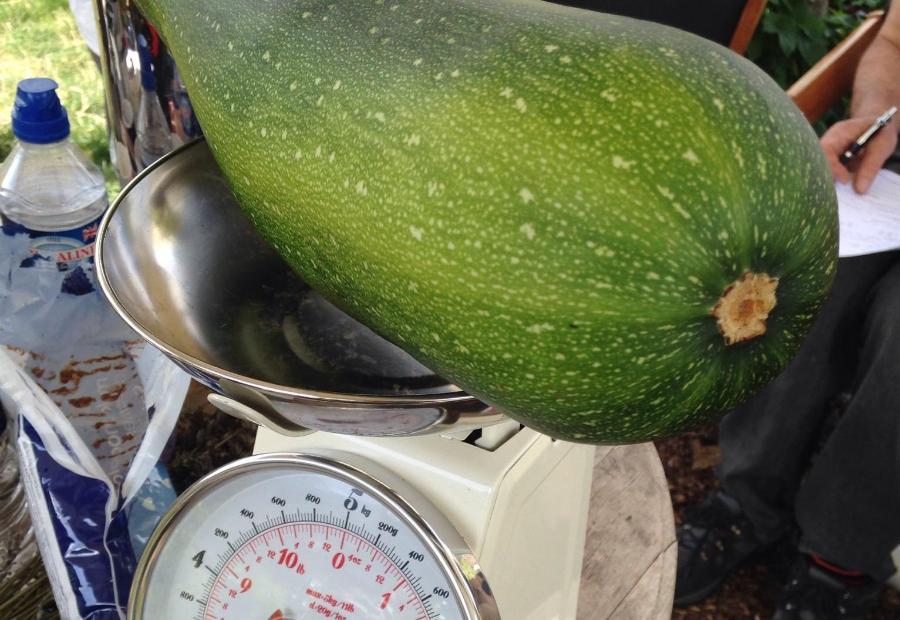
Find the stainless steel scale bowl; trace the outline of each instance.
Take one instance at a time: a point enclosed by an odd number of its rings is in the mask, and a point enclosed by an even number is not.
[[[145,338],[202,383],[216,391],[209,400],[224,411],[290,436],[317,430],[354,435],[405,436],[445,431],[451,426],[481,427],[504,419],[501,414],[432,373],[413,358],[331,305],[299,279],[255,230],[243,214],[204,140],[197,140],[182,147],[148,167],[124,189],[101,223],[96,250],[97,271],[102,289],[120,316]]]

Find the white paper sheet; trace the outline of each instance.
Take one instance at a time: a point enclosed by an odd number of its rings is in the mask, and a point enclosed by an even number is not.
[[[886,170],[881,170],[867,193],[862,195],[856,194],[851,185],[836,184],[839,207],[840,237],[839,257],[848,257],[900,249],[900,175]]]

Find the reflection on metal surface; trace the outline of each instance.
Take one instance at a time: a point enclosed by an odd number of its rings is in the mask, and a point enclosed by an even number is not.
[[[123,185],[155,160],[201,133],[183,82],[171,57],[156,31],[134,6],[131,0],[94,0],[98,26],[101,64],[105,86],[110,137],[110,156]]]
[[[238,206],[203,140],[184,146],[156,163],[125,189],[106,215],[98,235],[97,270],[102,288],[120,315],[145,337],[202,383],[272,420],[272,427],[302,427],[348,434],[393,436],[446,431],[449,425],[463,423],[478,427],[501,420],[501,414],[438,377],[404,352],[328,303],[298,278],[253,228]]]
[[[233,417],[275,430],[280,434],[289,437],[297,437],[307,435],[315,431],[294,425],[284,423],[278,418],[274,418],[268,414],[264,416],[256,409],[222,395],[211,392],[207,397],[208,402],[221,411]]]

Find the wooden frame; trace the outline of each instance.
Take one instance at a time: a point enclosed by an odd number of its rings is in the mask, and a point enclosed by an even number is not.
[[[741,55],[745,54],[751,40],[761,18],[768,0],[747,0],[729,45],[730,49]]]
[[[811,123],[820,119],[843,96],[851,91],[856,68],[862,55],[877,35],[884,21],[885,11],[872,11],[857,28],[810,69],[788,89],[787,93]]]

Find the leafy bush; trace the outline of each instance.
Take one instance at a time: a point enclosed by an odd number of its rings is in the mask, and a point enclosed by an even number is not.
[[[825,10],[817,11],[817,6],[809,0],[769,0],[759,26],[748,48],[747,56],[778,82],[783,88],[787,88],[832,48],[848,35],[865,17],[869,11],[886,8],[887,0],[834,0],[818,3]],[[850,97],[846,97],[813,126],[820,135],[827,127],[846,116]]]
[[[818,14],[813,3],[808,0],[769,0],[760,24],[747,52],[748,58],[762,68],[781,85],[786,88],[854,29],[869,11],[886,8],[887,0],[833,0],[828,3],[823,15]]]

